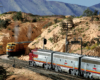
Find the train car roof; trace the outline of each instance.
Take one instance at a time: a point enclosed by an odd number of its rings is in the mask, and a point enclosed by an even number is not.
[[[82,59],[93,60],[100,60],[100,57],[95,57],[87,56],[83,56]]]
[[[72,53],[74,54],[63,52],[55,52],[55,54],[67,55],[71,56],[80,57],[82,56],[77,54]]]
[[[15,44],[18,43],[16,44],[28,43],[33,42],[31,41],[25,41],[21,42],[10,42],[6,44]]]
[[[38,51],[48,52],[52,53],[50,52],[54,52],[54,54],[64,55],[68,55],[77,57],[81,57],[82,55],[72,53],[62,52],[55,51],[43,49],[38,49]]]
[[[22,42],[16,42],[14,43],[20,44],[25,43],[29,43],[33,41],[24,41]]]
[[[47,52],[55,52],[55,51],[43,49],[38,49],[38,51]]]

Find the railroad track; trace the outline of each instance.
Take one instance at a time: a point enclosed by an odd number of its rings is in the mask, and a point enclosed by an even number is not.
[[[73,76],[67,73],[58,73],[52,70],[45,70],[44,68],[38,67],[30,67],[28,61],[23,61],[16,58],[9,58],[9,60],[3,59],[0,58],[0,62],[6,63],[11,65],[11,67],[14,63],[14,59],[15,61],[15,67],[18,68],[25,68],[40,74],[41,75],[48,77],[54,80],[88,80],[90,79],[86,79],[82,77],[77,76]]]

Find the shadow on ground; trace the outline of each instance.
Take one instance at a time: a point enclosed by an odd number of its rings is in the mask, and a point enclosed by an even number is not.
[[[7,78],[6,73],[7,73],[5,69],[1,66],[0,67],[0,80],[6,80],[6,76]]]

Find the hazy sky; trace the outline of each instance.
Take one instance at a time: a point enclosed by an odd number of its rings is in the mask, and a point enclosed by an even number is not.
[[[100,3],[100,0],[47,0],[50,1],[57,1],[69,3],[73,4],[77,4],[89,7],[96,4]]]

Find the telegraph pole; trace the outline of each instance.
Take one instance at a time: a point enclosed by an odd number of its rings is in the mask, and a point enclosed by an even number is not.
[[[68,22],[67,25],[66,36],[65,47],[65,52],[69,51],[68,50],[68,35],[67,37],[68,31]]]
[[[81,56],[82,54],[82,38],[77,38],[80,39],[81,39]]]

